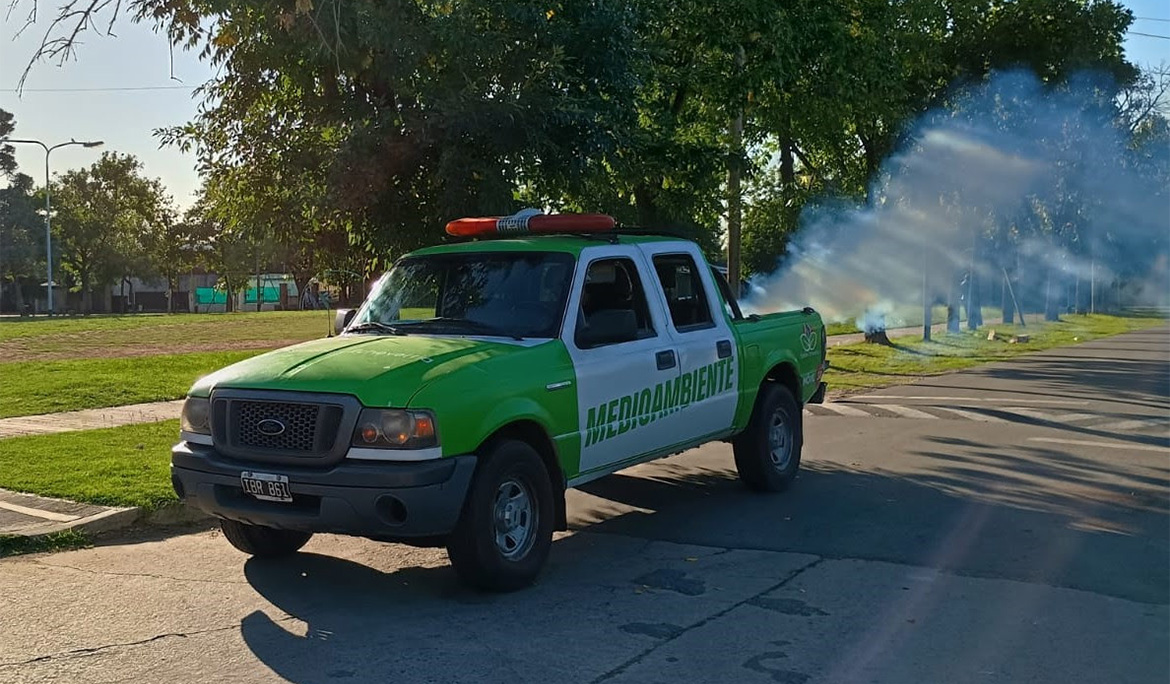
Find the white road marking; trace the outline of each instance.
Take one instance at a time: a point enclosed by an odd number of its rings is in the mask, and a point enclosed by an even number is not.
[[[1029,408],[1021,407],[1006,407],[1002,410],[1041,420],[1053,422],[1077,422],[1102,417],[1098,414],[1077,413],[1059,414],[1053,414]]]
[[[950,413],[957,415],[968,420],[980,422],[995,423],[1004,423],[1009,422],[1000,418],[983,414],[956,408],[950,407],[932,406],[933,409]]]
[[[924,419],[939,419],[935,415],[910,407],[892,404],[881,404],[880,408],[907,418]]]
[[[8,502],[4,501],[0,501],[0,508],[25,515],[31,516],[58,522],[70,522],[79,519],[79,516],[64,514],[26,507]]]
[[[1063,444],[1092,447],[1101,447],[1158,452],[1166,452],[1170,453],[1170,447],[1146,445],[1140,445],[1116,442],[1104,442],[1086,441],[1074,439],[1066,439],[1039,437],[1031,437],[1028,441]]]
[[[1148,420],[1128,420],[1111,423],[1106,423],[1093,426],[1093,429],[1105,431],[1122,431],[1137,430],[1149,428],[1162,428],[1167,427],[1166,421]]]
[[[1012,397],[967,397],[945,396],[911,396],[889,395],[865,395],[849,398],[853,402],[875,400],[926,401],[955,401],[988,402],[1002,403],[1006,401],[1025,404],[1043,404],[1077,406],[1084,406],[1090,403],[1084,400],[1038,399]]]
[[[819,405],[819,406],[844,416],[859,417],[873,417],[873,415],[855,407],[832,402],[827,402]]]

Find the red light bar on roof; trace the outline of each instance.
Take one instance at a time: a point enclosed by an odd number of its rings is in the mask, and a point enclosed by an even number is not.
[[[502,217],[464,218],[449,222],[446,227],[446,232],[454,236],[469,237],[493,235],[513,234],[568,233],[591,233],[612,231],[615,226],[615,218],[602,214],[544,214],[531,210],[524,210],[514,215]]]

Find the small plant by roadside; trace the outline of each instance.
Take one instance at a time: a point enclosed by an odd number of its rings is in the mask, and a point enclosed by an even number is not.
[[[31,537],[12,535],[0,535],[0,558],[17,555],[35,553],[71,550],[93,546],[90,539],[82,532],[73,529],[46,535]]]

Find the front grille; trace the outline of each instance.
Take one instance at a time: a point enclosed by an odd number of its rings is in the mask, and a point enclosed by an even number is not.
[[[237,389],[225,388],[213,390],[211,423],[213,442],[217,450],[227,458],[248,462],[305,465],[330,465],[343,459],[362,407],[355,397],[341,394]]]
[[[321,406],[313,404],[253,401],[236,401],[234,407],[238,412],[238,442],[240,446],[289,452],[309,453],[318,451],[317,438],[318,418]]]

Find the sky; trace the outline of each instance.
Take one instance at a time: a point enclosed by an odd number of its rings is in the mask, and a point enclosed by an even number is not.
[[[23,0],[20,12],[4,17],[0,29],[0,107],[14,114],[17,126],[14,137],[38,139],[51,144],[72,139],[105,141],[104,149],[133,154],[142,161],[146,175],[161,179],[181,209],[189,206],[199,185],[193,154],[184,154],[173,148],[161,148],[154,130],[187,122],[195,115],[198,102],[192,98],[192,89],[212,77],[213,69],[195,54],[176,51],[172,56],[166,39],[146,26],[120,19],[113,38],[90,33],[86,35],[75,62],[34,64],[22,94],[15,92],[20,78],[46,29],[48,12],[59,4],[53,0],[41,0],[41,20],[18,35],[32,0]],[[1170,36],[1170,9],[1165,0],[1128,0],[1124,2],[1138,16],[1125,43],[1129,58],[1141,66],[1170,63],[1170,40],[1136,35],[1132,32]],[[53,174],[90,164],[102,151],[73,146],[53,151],[50,162]],[[43,184],[44,152],[36,145],[15,145],[20,169]]]

